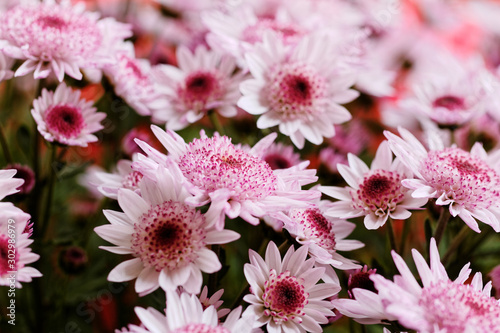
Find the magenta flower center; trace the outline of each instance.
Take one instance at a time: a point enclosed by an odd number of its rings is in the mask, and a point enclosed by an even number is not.
[[[311,67],[305,64],[295,63],[282,65],[271,72],[268,86],[266,90],[270,110],[276,113],[285,120],[294,120],[296,119],[307,120],[312,116],[318,113],[326,93],[326,80]]]
[[[187,76],[184,83],[184,87],[179,88],[178,94],[188,108],[196,110],[203,110],[211,107],[209,103],[221,99],[224,94],[222,77],[216,73],[205,71],[198,71]]]
[[[283,321],[294,320],[304,315],[305,314],[303,310],[308,303],[309,294],[305,292],[302,280],[290,275],[290,271],[286,271],[278,275],[274,269],[270,273],[269,280],[265,282],[264,286],[265,288],[262,298],[263,299],[265,308],[264,313],[267,316],[272,316],[275,322],[279,323]]]
[[[496,171],[491,168],[486,162],[458,148],[447,148],[437,151],[430,151],[423,163],[422,177],[437,190],[436,197],[442,197],[443,200],[450,200],[459,204],[464,205],[469,209],[473,209],[476,207],[488,209],[491,205],[498,205],[499,202],[500,178]]]
[[[461,110],[465,109],[465,103],[463,98],[458,97],[450,95],[446,95],[438,98],[433,102],[433,106],[436,107],[440,107],[448,109],[450,111],[454,111]]]
[[[401,182],[403,178],[399,173],[385,170],[375,170],[366,174],[357,191],[352,190],[351,195],[353,199],[353,204],[355,207],[374,212],[378,216],[383,216],[395,210],[397,205],[403,201],[407,189],[402,186]]]
[[[368,271],[360,271],[350,275],[348,282],[348,293],[351,298],[355,298],[352,292],[353,288],[359,288],[371,291],[377,293],[374,283],[370,278],[370,275],[375,273],[377,270],[370,270]]]
[[[0,277],[10,271],[14,271],[17,270],[18,254],[18,250],[12,251],[9,253],[9,245],[8,241],[9,239],[8,235],[0,234]],[[9,262],[9,260],[13,260],[15,261],[14,268],[10,267]],[[11,258],[9,258],[9,254],[11,255]],[[13,254],[15,258],[12,258]]]
[[[291,167],[292,163],[286,158],[279,154],[268,154],[270,155],[266,155],[264,159],[269,165],[273,170],[281,169],[285,169]]]
[[[434,283],[424,288],[420,297],[419,305],[425,309],[425,314],[429,327],[442,331],[451,332],[475,332],[479,327],[484,332],[498,332],[500,325],[500,303],[495,299],[486,295],[481,292],[476,290],[470,285],[458,284],[448,280],[443,280]]]
[[[273,194],[277,186],[277,179],[269,165],[264,161],[258,157],[253,156],[240,149],[231,144],[230,139],[226,137],[216,137],[212,138],[195,139],[189,145],[188,151],[184,155],[180,157],[179,166],[185,177],[194,185],[210,193],[220,189],[226,188],[232,191],[232,198],[239,200],[248,200],[264,198]]]
[[[325,218],[319,209],[315,208],[313,209],[293,209],[290,214],[292,219],[299,224],[303,231],[306,240],[314,240],[314,242],[326,250],[333,251],[335,248],[336,243],[335,238],[335,234],[332,230],[332,222]]]
[[[80,109],[73,106],[67,105],[55,105],[48,110],[46,114],[46,124],[49,131],[55,134],[62,136],[66,138],[74,138],[80,135],[82,130],[85,126],[85,122]]]
[[[47,29],[47,28],[60,29],[58,30],[65,28],[67,25],[66,21],[65,21],[59,17],[51,15],[47,15],[45,16],[41,16],[36,19],[36,23],[40,25],[42,28]]]
[[[172,331],[172,333],[230,333],[230,331],[226,328],[222,326],[218,326],[214,327],[203,323],[191,323],[181,328],[175,329],[177,330]]]
[[[206,233],[203,227],[205,220],[203,215],[193,208],[177,202],[167,201],[162,204],[152,207],[142,218],[138,223],[134,224],[135,231],[132,235],[132,249],[136,255],[141,258],[143,264],[147,267],[153,266],[158,272],[165,268],[171,270],[184,266],[195,261],[198,257],[197,252],[205,245],[204,241]]]

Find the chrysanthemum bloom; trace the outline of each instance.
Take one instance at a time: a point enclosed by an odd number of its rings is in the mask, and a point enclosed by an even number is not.
[[[139,185],[143,177],[141,173],[132,169],[132,165],[133,161],[129,160],[118,160],[116,167],[116,171],[113,173],[109,173],[98,170],[94,171],[90,179],[91,185],[95,186],[100,193],[109,198],[117,200],[118,190],[122,188],[129,189],[139,194],[140,194]],[[134,161],[135,156],[133,156]]]
[[[340,200],[332,204],[326,214],[333,217],[351,218],[365,215],[364,222],[366,229],[376,229],[384,225],[388,218],[399,219],[407,219],[411,214],[407,209],[417,209],[427,202],[427,198],[413,198],[410,191],[402,185],[402,180],[412,176],[411,171],[397,160],[392,161],[392,154],[388,144],[385,140],[380,145],[370,168],[360,159],[352,154],[348,154],[349,166],[338,164],[338,170],[349,186],[344,188],[324,186],[320,188],[323,193]]]
[[[261,115],[257,121],[257,127],[263,129],[279,125],[280,132],[290,137],[292,141],[299,149],[303,148],[306,139],[314,144],[318,145],[322,143],[324,137],[330,138],[335,135],[334,125],[350,120],[351,116],[347,109],[340,105],[354,100],[359,93],[348,88],[354,83],[354,79],[348,75],[342,75],[333,51],[326,36],[317,34],[304,37],[291,51],[273,35],[266,34],[263,43],[256,46],[253,52],[246,53],[246,58],[249,69],[254,78],[241,82],[240,89],[243,95],[236,104],[249,113],[256,115]]]
[[[266,161],[273,170],[278,169],[285,169],[294,166],[299,165],[302,161],[300,158],[300,154],[294,152],[293,146],[289,146],[284,144],[280,142],[276,143],[273,142],[266,150],[259,154],[262,159]]]
[[[193,54],[185,46],[180,46],[177,51],[178,68],[170,65],[157,65],[154,74],[162,92],[169,101],[169,106],[153,114],[153,120],[160,122],[165,122],[168,129],[177,130],[182,129],[199,120],[210,111],[215,111],[225,117],[234,117],[237,113],[235,105],[240,95],[238,87],[243,75],[234,73],[236,66],[234,59],[228,56],[222,56],[212,50],[208,50],[203,46],[199,46]]]
[[[35,120],[39,132],[49,142],[57,142],[61,144],[72,146],[81,146],[86,147],[88,143],[98,141],[98,138],[92,134],[104,128],[100,123],[106,116],[106,113],[96,112],[96,108],[92,107],[93,102],[80,99],[80,91],[71,89],[65,83],[61,83],[54,92],[43,89],[40,97],[33,101],[32,115]]]
[[[13,178],[17,171],[18,170],[10,169],[8,170],[0,170],[0,201],[4,198],[9,195],[19,192],[19,187],[23,185],[24,181],[23,179]]]
[[[322,332],[321,324],[328,323],[327,316],[333,316],[331,302],[323,300],[340,292],[340,286],[332,283],[318,283],[325,273],[325,267],[314,267],[315,262],[313,258],[306,260],[308,246],[302,246],[296,251],[291,246],[282,261],[278,247],[271,241],[267,248],[264,261],[254,250],[249,250],[250,264],[245,264],[244,269],[245,276],[250,285],[251,294],[245,295],[244,300],[250,304],[243,316],[251,314],[257,317],[254,327],[259,327],[266,325],[267,331],[271,333],[290,332]]]
[[[454,146],[445,148],[442,141],[437,135],[431,137],[429,152],[409,131],[403,128],[399,128],[400,137],[387,131],[384,132],[394,153],[415,175],[416,179],[407,179],[402,181],[404,186],[413,190],[412,197],[417,198],[436,198],[436,205],[449,206],[449,211],[452,216],[459,216],[473,231],[480,232],[476,219],[492,226],[495,231],[500,232],[500,177],[498,169],[500,156],[499,152],[488,155],[480,142],[475,143],[470,153]]]
[[[101,248],[117,254],[130,254],[135,258],[122,262],[108,274],[108,281],[121,282],[137,278],[134,289],[142,296],[155,290],[160,286],[165,290],[175,290],[179,285],[191,293],[199,293],[202,285],[202,272],[214,273],[222,267],[216,254],[206,247],[211,244],[224,244],[238,239],[240,234],[229,230],[216,230],[207,226],[207,222],[204,215],[194,208],[183,203],[190,196],[180,183],[178,175],[172,175],[167,169],[160,167],[153,179],[144,177],[139,185],[142,197],[133,191],[122,188],[118,193],[118,202],[124,213],[106,210],[104,212],[111,224],[95,228],[96,233],[117,247],[103,246]]]
[[[120,24],[110,18],[99,20],[96,13],[85,12],[83,3],[72,7],[67,0],[60,5],[53,0],[44,0],[43,2],[29,5],[19,5],[7,11],[0,16],[0,39],[8,43],[1,50],[12,58],[26,60],[16,71],[14,76],[21,76],[34,71],[34,78],[46,78],[52,71],[61,82],[66,74],[78,80],[82,79],[81,68],[99,67],[112,61],[112,56],[109,51],[116,44],[131,36],[130,28],[126,25]]]
[[[194,295],[183,292],[179,295],[176,291],[167,292],[167,304],[164,314],[151,307],[147,309],[136,307],[135,311],[141,322],[141,327],[135,325],[131,325],[119,332],[144,333],[148,332],[155,333],[250,333],[252,328],[251,320],[246,318],[240,318],[241,312],[241,306],[231,311],[223,323],[219,323],[217,312],[214,306],[210,306],[204,309],[198,298]]]
[[[11,203],[5,202],[0,202],[0,285],[7,286],[13,284],[18,288],[22,287],[21,282],[31,282],[33,277],[39,277],[43,275],[36,269],[27,265],[39,260],[39,255],[31,252],[29,245],[34,241],[29,238],[31,233],[25,231],[30,215],[25,213]],[[10,237],[14,229],[15,237]],[[15,246],[13,252],[11,245]],[[13,279],[11,275],[16,275]]]
[[[438,71],[433,71],[430,67],[431,73],[420,74],[412,90],[412,95],[406,97],[400,103],[400,107],[407,112],[416,114],[430,119],[442,126],[448,126],[453,127],[460,126],[477,117],[485,113],[488,107],[487,98],[492,80],[494,80],[493,76],[487,72],[482,63],[478,64],[458,64],[458,61],[449,56],[444,59],[441,59]]]
[[[422,287],[417,281],[402,258],[393,251],[392,254],[395,264],[401,275],[395,276],[393,282],[377,274],[371,275],[380,296],[386,312],[396,317],[399,322],[406,327],[423,333],[434,332],[500,332],[500,301],[490,296],[491,290],[491,282],[487,283],[483,289],[482,273],[476,273],[469,284],[465,284],[471,274],[470,264],[465,265],[460,272],[458,277],[453,281],[449,278],[444,266],[441,264],[435,240],[431,238],[430,251],[430,265],[428,265],[422,255],[414,249],[412,251],[413,257],[422,282]]]
[[[104,72],[111,80],[114,85],[115,93],[122,98],[139,114],[144,116],[151,115],[156,111],[168,107],[166,99],[161,97],[156,84],[151,74],[151,66],[148,60],[135,58],[133,46],[131,43],[126,43],[121,50],[116,53],[116,63],[105,67]]]
[[[199,300],[203,307],[203,309],[207,309],[208,307],[212,306],[217,310],[217,314],[218,318],[222,318],[232,310],[225,308],[219,309],[223,302],[220,298],[224,292],[224,289],[221,289],[216,292],[209,298],[208,297],[208,287],[204,286],[199,296]]]
[[[309,246],[309,253],[318,263],[331,265],[342,270],[359,268],[360,266],[353,261],[342,256],[336,251],[349,251],[361,248],[364,244],[355,240],[348,240],[344,239],[354,230],[355,224],[339,219],[329,217],[325,217],[324,212],[331,204],[326,201],[322,201],[312,208],[292,208],[283,220],[285,229],[289,231],[291,235],[295,237],[298,243]]]
[[[301,190],[300,186],[316,182],[315,170],[304,170],[307,164],[282,170],[272,170],[270,166],[254,152],[264,150],[276,137],[275,133],[269,135],[260,141],[251,149],[244,149],[237,145],[233,145],[230,138],[215,133],[213,137],[209,139],[202,130],[200,138],[186,144],[182,137],[170,130],[166,132],[156,126],[152,126],[153,133],[170,153],[167,157],[143,142],[136,141],[149,156],[134,163],[133,168],[145,175],[155,169],[157,163],[164,165],[170,163],[174,163],[185,178],[189,191],[195,196],[188,199],[189,204],[200,206],[210,203],[210,207],[206,214],[208,221],[219,229],[223,228],[226,216],[233,219],[239,216],[248,222],[255,225],[259,223],[259,218],[269,213],[285,210],[293,206],[300,207],[306,207],[310,205],[309,201],[319,198],[319,191]]]

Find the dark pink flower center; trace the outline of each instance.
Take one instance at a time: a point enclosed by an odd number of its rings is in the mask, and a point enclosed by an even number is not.
[[[290,161],[281,155],[277,154],[270,154],[266,156],[265,156],[264,160],[266,161],[273,170],[280,169],[285,169],[291,167],[292,165]]]
[[[350,275],[348,283],[348,293],[351,298],[355,298],[352,292],[353,288],[359,288],[371,291],[377,293],[374,283],[370,278],[370,275],[375,273],[375,270],[370,270],[368,271],[360,271]]]
[[[309,294],[305,292],[302,280],[290,275],[290,271],[286,271],[277,275],[275,270],[271,270],[269,280],[265,282],[265,289],[262,297],[264,302],[265,309],[264,314],[272,317],[277,322],[292,320],[299,316],[303,316],[304,314],[303,309],[308,303]]]
[[[85,126],[85,122],[80,109],[73,106],[67,105],[57,105],[50,108],[47,112],[46,116],[46,120],[47,128],[52,132],[60,135],[66,138],[73,138],[77,137]]]
[[[438,98],[433,102],[433,106],[436,107],[442,107],[447,109],[451,111],[463,110],[465,107],[465,103],[463,99],[463,98],[458,97],[450,95],[446,95]]]
[[[336,243],[335,238],[335,234],[332,230],[332,224],[321,212],[317,207],[312,209],[295,209],[291,210],[290,215],[295,222],[300,225],[304,233],[305,241],[312,240],[326,250],[333,251],[335,248]]]
[[[45,16],[41,16],[36,19],[36,23],[45,29],[47,28],[51,28],[60,30],[64,28],[68,25],[67,22],[59,17],[50,15],[43,15]]]
[[[197,251],[205,245],[204,240],[206,234],[205,229],[201,226],[206,222],[202,214],[193,208],[177,202],[167,201],[162,204],[152,207],[147,213],[143,215],[141,220],[134,224],[135,231],[132,235],[132,249],[138,257],[140,257],[146,267],[153,266],[159,271],[166,267],[171,270],[178,267],[182,267],[196,260],[198,256]]]
[[[9,237],[3,234],[0,234],[0,276],[2,276],[8,272],[9,271],[11,271],[16,270],[17,266],[18,257],[18,253],[16,249],[13,253],[12,251],[9,253],[9,242],[8,244]],[[14,269],[11,268],[9,264],[9,259],[11,260],[15,260],[15,265]],[[9,254],[11,255],[15,255],[15,259],[9,258]]]
[[[123,186],[128,189],[134,190],[139,188],[139,185],[143,177],[143,174],[137,171],[133,171],[127,175],[122,182]]]

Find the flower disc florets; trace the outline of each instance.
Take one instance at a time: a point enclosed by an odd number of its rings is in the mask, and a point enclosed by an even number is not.
[[[315,243],[327,250],[334,251],[336,243],[335,238],[335,234],[332,228],[332,222],[325,217],[318,208],[311,209],[295,209],[291,210],[290,215],[291,218],[296,221],[300,221],[306,239],[314,239]]]
[[[204,240],[206,235],[205,229],[201,227],[205,222],[203,215],[195,209],[178,202],[168,201],[151,208],[143,217],[140,222],[134,224],[135,233],[132,234],[132,249],[136,255],[140,257],[145,266],[154,266],[157,272],[165,268],[172,270],[193,262],[198,258],[198,253],[201,248],[205,246]]]

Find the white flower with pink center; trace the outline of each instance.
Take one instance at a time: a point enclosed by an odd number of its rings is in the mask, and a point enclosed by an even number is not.
[[[257,317],[254,328],[266,325],[267,331],[271,333],[290,332],[322,332],[321,324],[328,323],[327,316],[333,316],[331,303],[323,300],[340,292],[340,285],[332,283],[317,283],[325,275],[325,267],[314,267],[315,259],[306,259],[308,251],[308,246],[302,246],[296,251],[291,246],[282,261],[278,247],[271,241],[267,248],[264,261],[254,250],[249,250],[250,264],[245,264],[244,269],[245,276],[250,285],[251,294],[245,296],[244,300],[250,304],[244,315],[253,315]]]
[[[167,101],[161,97],[156,84],[151,74],[151,66],[149,61],[145,59],[136,59],[132,43],[126,43],[121,50],[117,52],[116,61],[112,66],[105,66],[104,71],[111,80],[114,85],[115,93],[126,101],[139,114],[144,116],[151,115],[156,111],[160,110],[167,107]]]
[[[431,238],[430,253],[430,265],[428,265],[422,255],[413,248],[412,253],[420,278],[422,286],[417,281],[402,258],[393,251],[392,255],[395,263],[401,275],[395,276],[393,282],[377,274],[371,276],[385,309],[388,314],[395,316],[400,323],[406,327],[423,333],[434,332],[500,332],[500,301],[490,296],[491,290],[491,282],[487,283],[483,288],[482,273],[476,273],[469,284],[464,284],[469,278],[471,271],[468,264],[463,267],[458,277],[453,281],[449,278],[444,266],[441,264],[435,240]]]
[[[128,329],[124,329],[120,332],[143,333],[151,332],[154,333],[250,333],[252,329],[251,318],[240,318],[242,310],[240,306],[229,313],[223,323],[219,322],[216,309],[213,305],[204,308],[197,297],[184,292],[178,293],[174,291],[168,291],[166,307],[164,314],[151,307],[147,309],[136,307],[135,311],[141,323],[141,327],[134,325],[129,325]]]
[[[170,65],[159,65],[155,68],[154,73],[157,82],[160,86],[160,90],[164,97],[169,101],[169,105],[153,114],[154,121],[165,122],[168,129],[177,130],[182,129],[199,120],[209,112],[216,112],[225,117],[234,117],[237,113],[235,105],[240,95],[238,85],[242,78],[242,74],[234,74],[236,67],[235,59],[226,55],[222,56],[214,51],[208,50],[203,46],[199,46],[193,54],[187,47],[181,46],[177,51],[178,68]]]
[[[92,107],[93,102],[80,98],[80,91],[71,89],[64,83],[60,83],[54,92],[43,89],[40,97],[33,101],[32,115],[37,125],[38,130],[45,140],[71,146],[79,146],[86,147],[89,142],[95,142],[99,139],[92,134],[104,128],[100,123],[106,116],[106,113],[96,112],[96,107]]]
[[[12,203],[0,202],[0,285],[4,286],[8,286],[14,283],[17,288],[22,288],[21,282],[31,282],[33,277],[38,277],[43,276],[36,268],[26,266],[38,260],[40,256],[31,252],[30,244],[34,242],[30,238],[30,233],[25,231],[30,215],[15,207]],[[10,237],[13,233],[16,237]],[[15,277],[11,278],[14,273]],[[11,246],[14,245],[14,250]]]
[[[344,239],[354,230],[355,224],[346,221],[325,216],[324,213],[331,203],[326,201],[320,201],[315,207],[309,208],[292,208],[287,215],[282,218],[284,224],[283,228],[289,231],[291,235],[295,237],[298,243],[309,246],[309,253],[319,264],[331,265],[336,268],[344,270],[360,268],[360,266],[353,261],[342,256],[336,251],[349,251],[361,248],[364,244],[355,240],[348,240]]]
[[[361,159],[352,154],[348,154],[349,166],[340,164],[337,165],[339,172],[350,187],[321,186],[321,192],[340,200],[333,203],[326,214],[333,217],[350,218],[365,216],[364,222],[366,229],[377,229],[385,224],[388,218],[399,219],[408,219],[411,215],[409,209],[418,209],[427,202],[427,198],[412,198],[412,191],[403,186],[402,181],[412,177],[412,172],[397,159],[393,160],[389,144],[385,141],[380,144],[370,169]]]
[[[347,109],[340,105],[354,100],[359,93],[349,88],[354,82],[354,78],[349,75],[342,74],[328,37],[318,34],[304,37],[294,48],[287,47],[272,35],[268,34],[264,37],[264,42],[256,46],[253,52],[246,53],[246,58],[249,69],[254,78],[241,82],[240,89],[243,95],[238,102],[238,106],[249,113],[260,116],[256,125],[261,129],[279,126],[280,132],[290,137],[292,141],[299,149],[303,148],[306,139],[314,144],[318,145],[323,142],[323,137],[332,137],[335,133],[334,124],[344,123],[352,118]]]
[[[400,137],[387,131],[384,132],[389,141],[392,150],[413,173],[417,179],[407,179],[402,181],[403,185],[408,188],[414,190],[412,194],[414,198],[436,199],[436,205],[449,206],[450,214],[455,217],[459,216],[473,231],[480,232],[476,219],[488,224],[496,231],[500,232],[500,177],[498,168],[500,159],[498,151],[488,155],[484,149],[481,143],[476,142],[469,153],[455,146],[445,147],[439,136],[431,136],[429,152],[409,131],[403,128],[399,128]]]
[[[112,46],[117,44],[125,38],[131,36],[129,27],[118,23],[111,19],[98,20],[98,14],[85,12],[83,4],[72,6],[66,0],[60,5],[53,0],[44,0],[43,2],[29,5],[18,5],[8,10],[0,16],[0,40],[8,43],[1,48],[4,53],[13,58],[25,60],[23,64],[16,70],[15,76],[22,76],[34,71],[34,78],[46,78],[52,71],[59,81],[63,80],[65,73],[78,80],[82,79],[81,68],[99,67],[112,61],[112,52],[108,52]]]
[[[309,184],[317,180],[314,170],[305,170],[308,161],[296,167],[280,170],[273,170],[258,154],[271,144],[276,137],[275,133],[267,136],[250,149],[243,148],[238,145],[232,144],[230,138],[215,133],[212,138],[208,138],[202,130],[200,139],[195,139],[187,145],[181,136],[170,130],[166,132],[155,126],[152,126],[153,133],[170,153],[167,157],[140,140],[136,141],[147,154],[149,158],[141,158],[133,164],[134,169],[146,175],[157,168],[157,164],[165,165],[174,163],[180,171],[188,185],[189,191],[195,196],[188,199],[189,204],[200,206],[210,203],[210,207],[206,214],[208,221],[219,229],[223,228],[226,216],[233,219],[239,216],[248,222],[255,225],[259,223],[259,218],[271,213],[286,210],[292,207],[306,207],[311,205],[308,201],[318,199],[319,191],[301,190],[301,186]]]
[[[117,162],[116,171],[112,173],[108,173],[100,170],[91,171],[92,173],[89,183],[89,185],[95,186],[100,193],[109,198],[117,200],[118,190],[122,188],[128,189],[140,194],[139,186],[143,176],[141,173],[132,169],[132,165],[133,161],[137,155],[133,155],[133,160],[121,160]]]
[[[179,285],[190,293],[199,293],[202,285],[202,273],[214,273],[222,267],[215,253],[207,248],[207,245],[228,243],[239,238],[239,234],[229,230],[216,230],[208,226],[204,215],[184,202],[190,196],[179,181],[179,177],[161,166],[152,179],[144,177],[140,184],[140,197],[136,192],[126,189],[118,190],[118,202],[124,213],[113,211],[103,211],[111,224],[95,228],[96,233],[104,239],[116,245],[115,247],[103,246],[101,248],[117,254],[131,254],[134,258],[121,263],[110,272],[108,277],[109,281],[120,282],[136,279],[135,290],[141,295],[148,294],[160,287],[166,290],[175,290]]]

